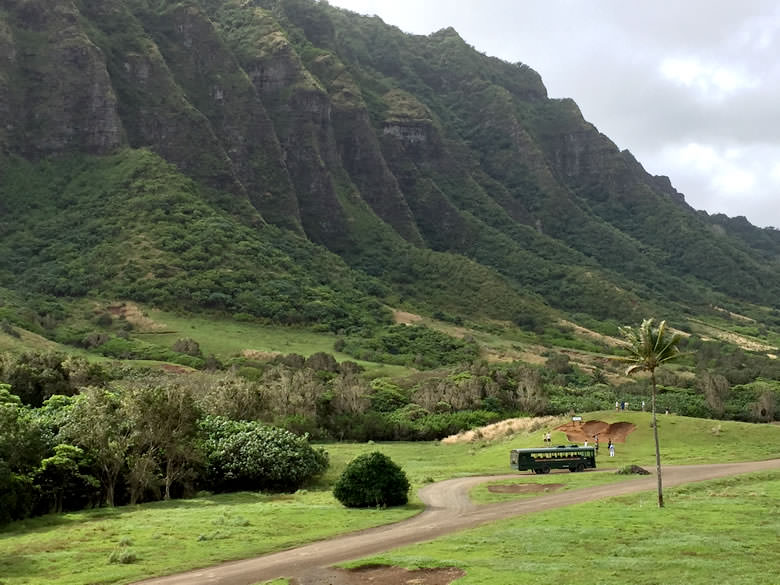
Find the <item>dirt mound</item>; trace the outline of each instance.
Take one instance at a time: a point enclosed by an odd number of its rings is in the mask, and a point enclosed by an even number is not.
[[[592,437],[596,435],[600,435],[606,432],[610,429],[610,425],[608,423],[601,421],[587,421],[582,425],[582,429],[586,436]]]
[[[543,428],[549,427],[560,422],[562,417],[547,416],[545,417],[533,417],[506,419],[477,429],[466,431],[444,438],[441,442],[445,444],[450,444],[467,442],[471,442],[479,440],[493,440],[504,437],[522,433],[532,433]]]
[[[318,569],[290,580],[291,585],[362,585],[368,583],[375,585],[448,585],[457,579],[465,575],[464,571],[453,567],[445,568],[406,570],[399,567],[379,565],[369,565],[348,570],[336,568]]]
[[[488,486],[488,490],[493,493],[509,493],[513,494],[544,493],[554,491],[564,486],[564,484],[554,484],[518,483],[512,484],[494,484]]]
[[[640,475],[650,475],[649,471],[637,465],[631,465],[619,469],[616,473],[620,475],[629,475],[633,474]]]
[[[569,441],[573,442],[582,443],[586,441],[592,442],[597,434],[600,443],[605,443],[610,440],[621,443],[625,442],[628,435],[636,429],[636,425],[628,422],[618,422],[610,424],[602,421],[573,421],[557,427],[554,429],[565,433]]]

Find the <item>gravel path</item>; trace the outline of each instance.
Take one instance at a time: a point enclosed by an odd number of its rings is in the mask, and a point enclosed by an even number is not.
[[[292,549],[245,560],[230,562],[189,572],[141,581],[138,585],[248,585],[280,577],[293,577],[310,572],[314,569],[375,554],[401,546],[429,540],[457,531],[505,518],[608,497],[656,489],[656,479],[654,475],[618,483],[592,487],[517,501],[475,506],[469,499],[468,493],[471,488],[484,481],[523,477],[516,474],[458,478],[428,485],[419,492],[420,498],[427,505],[425,511],[408,520],[341,536]],[[780,468],[780,459],[766,461],[709,465],[664,467],[664,487],[670,487],[690,482],[709,480],[732,475]]]

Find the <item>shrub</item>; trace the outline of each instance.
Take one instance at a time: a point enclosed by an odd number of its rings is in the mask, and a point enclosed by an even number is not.
[[[107,312],[104,312],[97,316],[95,321],[97,325],[103,327],[107,327],[111,326],[113,322],[113,318],[111,314]]]
[[[129,564],[133,563],[137,560],[137,556],[131,549],[127,548],[120,548],[122,549],[117,549],[111,552],[109,556],[109,563],[114,564]]]
[[[424,326],[395,325],[383,329],[375,333],[373,337],[353,337],[348,339],[342,351],[360,359],[400,365],[412,365],[429,368],[462,362],[471,362],[479,357],[479,349],[476,343],[470,343]]]
[[[295,491],[312,477],[328,468],[328,455],[322,448],[315,449],[310,445],[306,436],[298,436],[286,430],[251,421],[237,421],[215,416],[208,416],[201,421],[200,426],[203,434],[202,445],[206,460],[206,472],[207,488],[223,491],[271,489],[281,491]]]
[[[334,496],[345,506],[355,508],[396,506],[406,504],[408,500],[409,482],[403,470],[388,457],[380,452],[375,451],[358,457],[349,464],[336,483],[333,492]]]
[[[182,338],[173,343],[172,350],[175,352],[191,356],[200,357],[202,354],[198,342],[190,338]]]

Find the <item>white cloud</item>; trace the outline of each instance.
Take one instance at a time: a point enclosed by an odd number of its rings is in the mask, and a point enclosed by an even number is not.
[[[759,145],[747,146],[723,145],[717,146],[695,143],[668,145],[650,159],[650,165],[654,168],[664,168],[667,173],[678,178],[676,187],[689,186],[685,193],[687,202],[696,209],[703,209],[711,213],[724,213],[730,216],[744,215],[758,226],[780,225],[773,203],[780,184],[780,145]],[[771,165],[765,161],[779,161]]]
[[[704,64],[698,58],[692,57],[683,58],[667,57],[662,60],[659,68],[661,73],[664,77],[685,87],[699,90],[699,97],[706,99],[722,99],[729,94],[745,89],[754,88],[759,85],[758,81],[737,70],[715,64]]]

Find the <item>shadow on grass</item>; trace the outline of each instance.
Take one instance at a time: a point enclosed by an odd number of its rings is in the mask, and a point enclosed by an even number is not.
[[[132,505],[123,505],[112,507],[103,507],[56,514],[49,514],[13,522],[0,527],[0,538],[46,531],[55,528],[76,524],[84,525],[105,520],[118,520],[128,515],[133,515],[140,511],[201,509],[206,510],[210,508],[288,501],[295,501],[296,495],[292,493],[239,492],[220,494],[213,494],[201,497],[163,501],[148,502]],[[314,491],[328,491],[326,490],[310,490]]]

